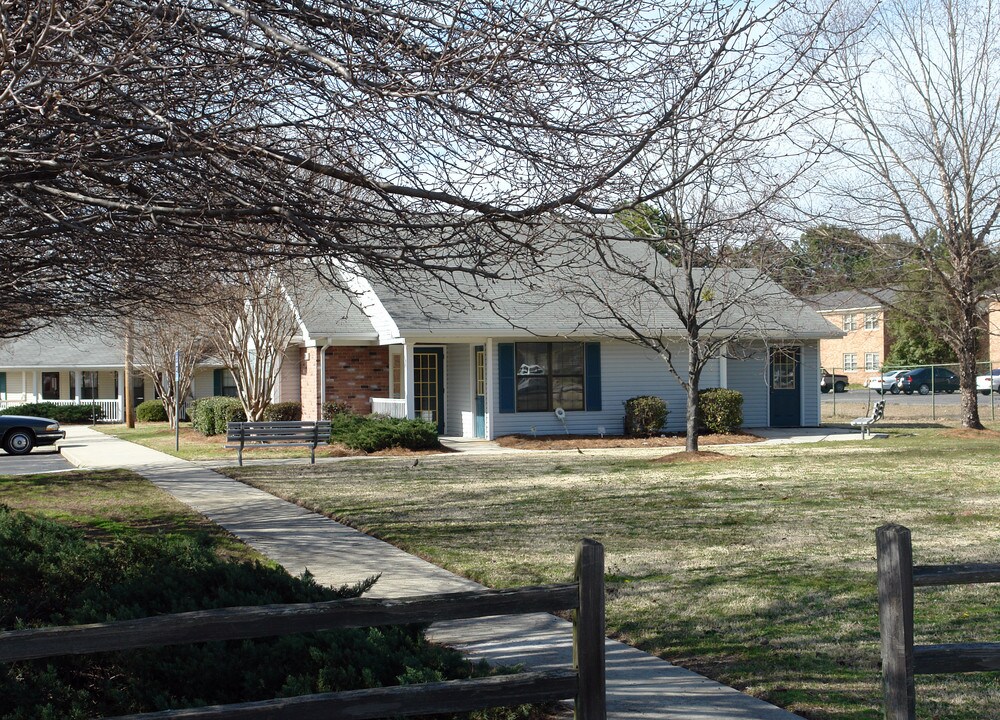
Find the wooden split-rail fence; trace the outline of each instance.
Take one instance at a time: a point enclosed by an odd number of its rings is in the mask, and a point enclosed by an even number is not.
[[[328,602],[219,609],[160,616],[121,622],[0,632],[0,662],[7,662],[208,641],[243,639],[352,627],[413,624],[491,616],[574,610],[572,668],[483,678],[318,694],[201,708],[170,710],[118,717],[114,720],[233,720],[242,719],[294,720],[327,719],[353,720],[472,711],[485,708],[574,699],[577,720],[605,720],[605,634],[604,551],[602,544],[585,539],[577,549],[575,583],[501,590],[485,590],[386,600],[361,598]]]
[[[888,524],[876,530],[879,610],[885,720],[915,720],[915,674],[929,674],[977,672],[1000,670],[1000,643],[978,643],[914,645],[914,588],[918,587],[1000,582],[1000,564],[970,564],[914,566],[910,530],[900,525]]]

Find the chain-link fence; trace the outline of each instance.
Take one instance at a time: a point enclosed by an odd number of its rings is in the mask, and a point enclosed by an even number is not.
[[[898,422],[941,421],[960,421],[962,417],[957,364],[929,364],[917,366],[881,366],[877,368],[841,367],[824,367],[820,376],[821,402],[821,416],[824,421],[839,422],[868,414],[875,401],[885,400],[885,419]],[[995,421],[1000,407],[1000,364],[981,362],[977,364],[977,396],[980,418],[985,421]]]

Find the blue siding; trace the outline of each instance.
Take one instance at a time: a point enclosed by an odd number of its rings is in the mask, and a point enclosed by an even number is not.
[[[801,370],[802,395],[803,399],[802,422],[803,427],[815,427],[821,425],[819,379],[820,375],[819,352],[819,341],[806,341],[802,343],[801,361],[802,365]]]
[[[607,435],[619,435],[623,434],[624,403],[627,399],[639,395],[655,395],[667,400],[669,414],[665,430],[681,432],[684,428],[684,411],[686,402],[684,390],[668,370],[665,361],[653,352],[622,341],[601,341],[601,411],[569,411],[566,416],[566,428],[572,434],[598,434],[598,427],[603,427]],[[563,434],[565,430],[561,422],[550,412],[528,413],[494,413],[490,416],[490,437],[519,433],[530,433],[533,425],[537,434]],[[494,370],[489,390],[494,401],[502,398],[501,368],[503,364],[503,348],[507,343],[496,344]],[[706,368],[702,380],[702,387],[719,386],[719,362],[713,359]],[[679,343],[674,349],[674,362],[681,368],[686,367],[686,351]],[[492,401],[488,407],[497,407]],[[531,338],[533,342],[543,338]]]
[[[745,427],[767,427],[769,423],[768,403],[769,399],[769,391],[767,381],[767,349],[763,343],[753,343],[739,352],[740,357],[749,354],[745,359],[728,359],[727,364],[728,388],[742,392],[744,397],[743,410]]]

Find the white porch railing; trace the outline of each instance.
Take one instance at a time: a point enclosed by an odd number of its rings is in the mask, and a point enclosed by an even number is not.
[[[372,414],[386,415],[395,418],[406,419],[406,399],[371,398]]]
[[[98,399],[92,400],[82,399],[78,401],[74,400],[41,400],[28,399],[24,400],[0,400],[0,410],[29,403],[46,403],[69,406],[77,405],[88,406],[94,405],[99,406],[101,415],[99,422],[119,423],[123,421],[122,402],[118,399]]]

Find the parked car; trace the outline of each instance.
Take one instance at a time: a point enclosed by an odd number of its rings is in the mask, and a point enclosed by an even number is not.
[[[65,432],[60,430],[59,423],[53,419],[29,416],[5,415],[0,415],[0,444],[9,455],[26,455],[36,446],[43,446],[52,445],[65,437]]]
[[[870,378],[866,382],[866,386],[879,394],[883,394],[886,392],[893,394],[899,394],[900,390],[898,381],[908,370],[895,370]]]
[[[821,392],[826,393],[833,389],[836,393],[846,392],[849,381],[848,376],[841,374],[832,374],[825,370],[825,368],[821,368],[821,373],[820,388]]]
[[[987,396],[992,392],[1000,392],[1000,368],[992,370],[992,374],[986,374],[977,376],[976,380],[977,386],[977,391]]]
[[[959,389],[959,379],[952,371],[939,367],[931,368],[925,367],[910,370],[904,373],[898,380],[899,389],[906,394],[918,393],[926,396],[930,391],[952,393]]]

